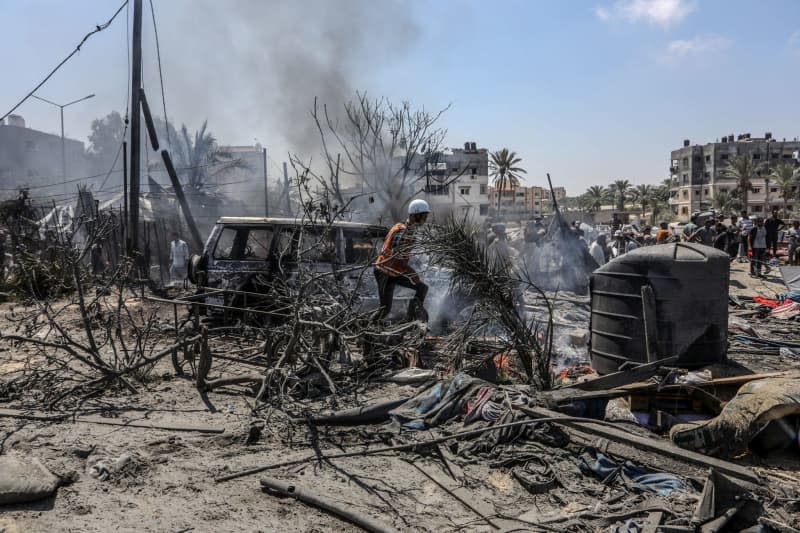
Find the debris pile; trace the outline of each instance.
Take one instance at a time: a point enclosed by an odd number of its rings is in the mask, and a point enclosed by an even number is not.
[[[375,321],[371,270],[380,240],[347,241],[354,226],[344,226],[309,205],[305,218],[285,225],[262,269],[238,270],[217,285],[157,290],[136,278],[134,261],[124,261],[96,277],[82,259],[93,242],[54,248],[54,265],[70,265],[69,290],[48,290],[4,305],[4,355],[0,380],[0,451],[39,462],[50,483],[35,498],[69,499],[83,515],[92,495],[136,489],[177,503],[196,493],[253,510],[256,517],[269,508],[282,529],[302,529],[312,522],[292,522],[279,511],[287,505],[269,497],[252,501],[257,488],[269,495],[294,498],[293,513],[307,515],[306,505],[334,516],[326,527],[337,528],[339,518],[365,530],[698,531],[790,531],[799,527],[800,483],[784,471],[797,462],[800,413],[796,345],[782,325],[797,318],[773,316],[770,300],[731,296],[728,360],[692,369],[679,366],[680,354],[637,354],[617,371],[597,376],[589,365],[590,300],[578,293],[544,290],[525,269],[492,252],[477,238],[478,228],[455,218],[426,228],[419,238],[430,268],[446,274],[450,292],[469,302],[434,336],[423,320]],[[197,513],[189,512],[169,518],[172,529],[200,527],[199,520],[246,520],[225,506]],[[195,263],[194,277],[208,282],[219,256],[230,265],[258,253],[245,234],[241,260],[230,250]],[[0,461],[0,481],[19,465]],[[774,358],[774,369],[753,364],[762,358]],[[227,223],[238,228],[256,227],[240,220]],[[795,302],[791,291],[774,300]]]

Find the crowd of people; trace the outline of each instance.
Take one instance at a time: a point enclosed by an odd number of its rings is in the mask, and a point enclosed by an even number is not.
[[[789,225],[781,219],[776,208],[766,220],[762,216],[750,217],[746,210],[741,211],[740,216],[706,216],[699,226],[700,219],[696,216],[678,232],[671,231],[667,222],[662,222],[657,230],[647,226],[638,233],[632,229],[615,231],[610,242],[607,233],[600,233],[589,248],[592,257],[601,266],[614,257],[628,252],[639,247],[674,242],[692,242],[716,248],[729,254],[731,261],[750,262],[750,275],[760,277],[769,271],[769,260],[777,256],[780,232],[784,231],[788,243],[787,252],[787,263],[791,265],[800,265],[800,221],[794,219]]]

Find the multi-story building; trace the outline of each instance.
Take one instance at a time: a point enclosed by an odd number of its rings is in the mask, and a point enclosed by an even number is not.
[[[726,176],[726,170],[734,156],[742,154],[751,155],[757,168],[748,197],[748,211],[756,215],[767,212],[771,206],[783,206],[783,201],[780,197],[781,192],[775,184],[770,182],[770,174],[778,164],[789,162],[796,167],[800,165],[800,141],[796,138],[790,141],[785,139],[778,141],[768,131],[763,138],[755,138],[748,134],[722,136],[721,141],[700,145],[691,145],[690,140],[684,140],[683,147],[672,151],[670,168],[671,190],[670,204],[674,215],[687,220],[693,212],[713,207],[715,196],[721,192],[732,193],[737,187],[736,180]],[[787,201],[786,209],[791,212],[795,206]]]
[[[58,184],[75,192],[75,183],[64,184],[62,182],[85,176],[87,171],[87,163],[83,142],[67,138],[63,139],[63,159],[62,155],[62,138],[58,135],[43,132],[26,127],[24,119],[17,115],[10,115],[6,121],[0,122],[0,187],[7,189],[19,187]],[[58,187],[48,190],[48,194],[59,192]]]
[[[501,214],[522,216],[537,215],[542,215],[552,211],[552,198],[549,188],[534,186],[521,186],[513,188],[506,186],[501,197]],[[498,199],[498,189],[491,187],[489,196],[491,207],[496,211]],[[566,191],[564,187],[555,187],[553,191],[558,202],[562,201],[566,196]]]
[[[466,142],[463,149],[454,148],[442,151],[433,157],[428,156],[428,162],[422,164],[423,192],[416,196],[427,200],[437,216],[451,213],[461,216],[467,215],[477,220],[484,219],[489,213],[488,178],[488,149],[478,148],[475,142]]]

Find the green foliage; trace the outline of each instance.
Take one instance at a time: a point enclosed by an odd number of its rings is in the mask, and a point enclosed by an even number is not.
[[[500,150],[492,153],[489,164],[495,187],[498,191],[497,213],[500,214],[503,193],[507,184],[512,190],[520,185],[521,174],[528,173],[524,168],[517,166],[522,160],[517,156],[516,152],[510,151],[506,148]]]

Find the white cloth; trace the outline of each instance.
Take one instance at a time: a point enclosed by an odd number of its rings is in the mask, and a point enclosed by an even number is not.
[[[605,254],[602,246],[595,241],[590,247],[589,252],[600,267],[606,263]]]
[[[173,266],[180,268],[184,268],[187,262],[189,252],[187,243],[180,239],[170,242],[170,260]]]
[[[754,227],[754,222],[748,218],[742,219],[737,222],[738,227],[741,229],[741,235],[747,237],[750,231]]]

